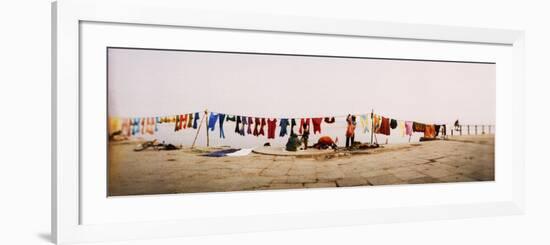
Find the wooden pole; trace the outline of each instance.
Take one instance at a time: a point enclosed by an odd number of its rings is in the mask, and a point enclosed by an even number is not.
[[[477,131],[478,126],[477,125],[473,126],[475,127],[475,135],[479,134],[478,133],[478,129]]]
[[[206,137],[207,147],[209,147],[209,133],[208,124],[208,120],[207,115],[208,117],[208,111],[206,110],[205,109],[204,116],[207,120],[205,120],[206,130]]]
[[[191,147],[191,149],[193,149],[196,143],[196,141],[197,139],[202,126],[202,122],[204,121],[205,117],[205,115],[201,120],[198,127],[193,143]],[[207,129],[208,131],[208,128]]]
[[[374,111],[372,108],[371,113],[371,138],[370,143],[372,146],[373,142],[374,128],[374,120],[373,116]]]
[[[462,125],[460,125],[459,128],[460,132],[459,130],[460,135],[462,135]]]
[[[467,132],[469,136],[470,134],[470,125],[467,125]]]
[[[482,134],[485,134],[485,125],[482,125]]]

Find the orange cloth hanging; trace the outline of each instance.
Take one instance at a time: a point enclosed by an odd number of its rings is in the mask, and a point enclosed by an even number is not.
[[[425,125],[424,137],[427,138],[432,138],[432,139],[436,137],[436,133],[435,126],[433,125]]]

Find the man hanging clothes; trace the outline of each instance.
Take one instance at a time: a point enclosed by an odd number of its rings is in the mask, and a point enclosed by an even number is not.
[[[348,115],[346,119],[347,124],[346,133],[346,148],[349,148],[353,146],[354,142],[355,131],[356,125],[356,117],[349,114]]]

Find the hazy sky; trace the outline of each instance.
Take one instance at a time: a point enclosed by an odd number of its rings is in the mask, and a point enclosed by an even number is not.
[[[109,66],[108,82],[109,114],[116,116],[154,116],[178,114],[201,111],[207,108],[211,111],[224,112],[231,114],[273,117],[307,117],[367,113],[374,109],[376,113],[403,120],[414,120],[427,123],[451,123],[458,118],[464,123],[481,124],[495,124],[495,64],[387,60],[267,55],[121,49],[108,49]]]

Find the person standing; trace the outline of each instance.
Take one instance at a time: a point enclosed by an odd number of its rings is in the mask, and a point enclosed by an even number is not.
[[[356,123],[356,117],[349,114],[348,115],[346,119],[347,123],[346,136],[346,148],[349,148],[353,146],[355,133]]]

